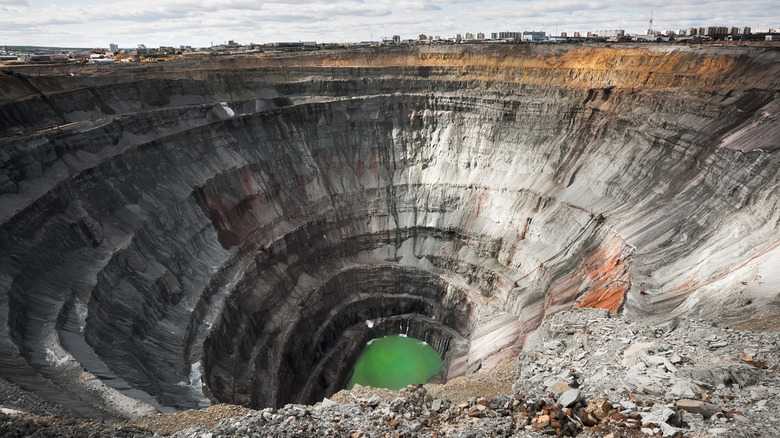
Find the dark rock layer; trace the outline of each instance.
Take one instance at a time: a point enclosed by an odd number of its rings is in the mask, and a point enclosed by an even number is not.
[[[341,388],[362,345],[372,337],[405,331],[430,343],[444,356],[449,377],[489,368],[516,351],[545,315],[578,305],[630,312],[638,318],[687,314],[734,323],[778,314],[780,222],[778,175],[780,54],[772,49],[743,47],[697,49],[683,46],[597,47],[519,46],[377,50],[217,58],[163,66],[55,67],[35,73],[21,66],[0,74],[0,228],[1,376],[87,416],[119,417],[206,404],[209,399],[259,407],[317,400]]]

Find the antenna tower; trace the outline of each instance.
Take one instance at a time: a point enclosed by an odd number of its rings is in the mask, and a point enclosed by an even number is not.
[[[649,26],[647,34],[650,35],[654,34],[653,33],[653,12],[651,9],[651,16],[649,22]]]

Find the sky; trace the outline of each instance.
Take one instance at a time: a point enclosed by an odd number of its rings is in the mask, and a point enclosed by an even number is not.
[[[651,0],[643,2],[610,0],[575,1],[571,0],[313,0],[304,2],[291,0],[254,1],[238,0],[0,0],[0,45],[23,45],[96,48],[115,43],[124,48],[132,48],[142,43],[148,47],[188,45],[194,47],[206,47],[234,40],[240,43],[261,43],[285,41],[348,42],[368,41],[399,34],[403,39],[415,38],[420,34],[446,36],[468,33],[508,31],[541,30],[550,33],[623,29],[631,33],[642,33],[648,28],[651,11],[654,19],[653,29],[660,30],[712,26],[751,26],[754,30],[780,27],[780,0],[730,0]]]

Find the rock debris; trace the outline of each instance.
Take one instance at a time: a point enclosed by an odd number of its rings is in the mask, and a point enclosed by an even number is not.
[[[481,395],[479,382],[507,380],[509,361],[488,373],[442,385],[412,385],[399,391],[356,386],[352,391],[343,391],[312,406],[289,404],[280,409],[251,410],[227,404],[173,414],[142,417],[127,423],[107,425],[59,417],[36,416],[19,412],[0,414],[3,422],[1,436],[28,436],[34,429],[37,436],[169,436],[187,438],[309,436],[338,437],[528,437],[551,436],[594,437],[780,437],[780,378],[778,371],[780,333],[737,331],[689,318],[655,326],[613,317],[601,310],[581,309],[550,316],[527,340],[525,349],[517,361],[517,377],[512,391],[499,395]]]

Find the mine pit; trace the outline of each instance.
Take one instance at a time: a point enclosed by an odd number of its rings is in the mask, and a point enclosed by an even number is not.
[[[549,316],[580,307],[604,309],[610,316],[662,323],[679,317],[746,325],[773,320],[780,312],[780,212],[777,114],[780,85],[779,52],[759,47],[499,45],[382,49],[210,58],[153,66],[50,66],[34,77],[24,65],[0,72],[0,261],[0,377],[82,418],[114,420],[227,403],[258,409],[317,403],[343,389],[368,341],[400,334],[426,342],[442,360],[441,381],[487,372],[520,354],[527,338]]]

